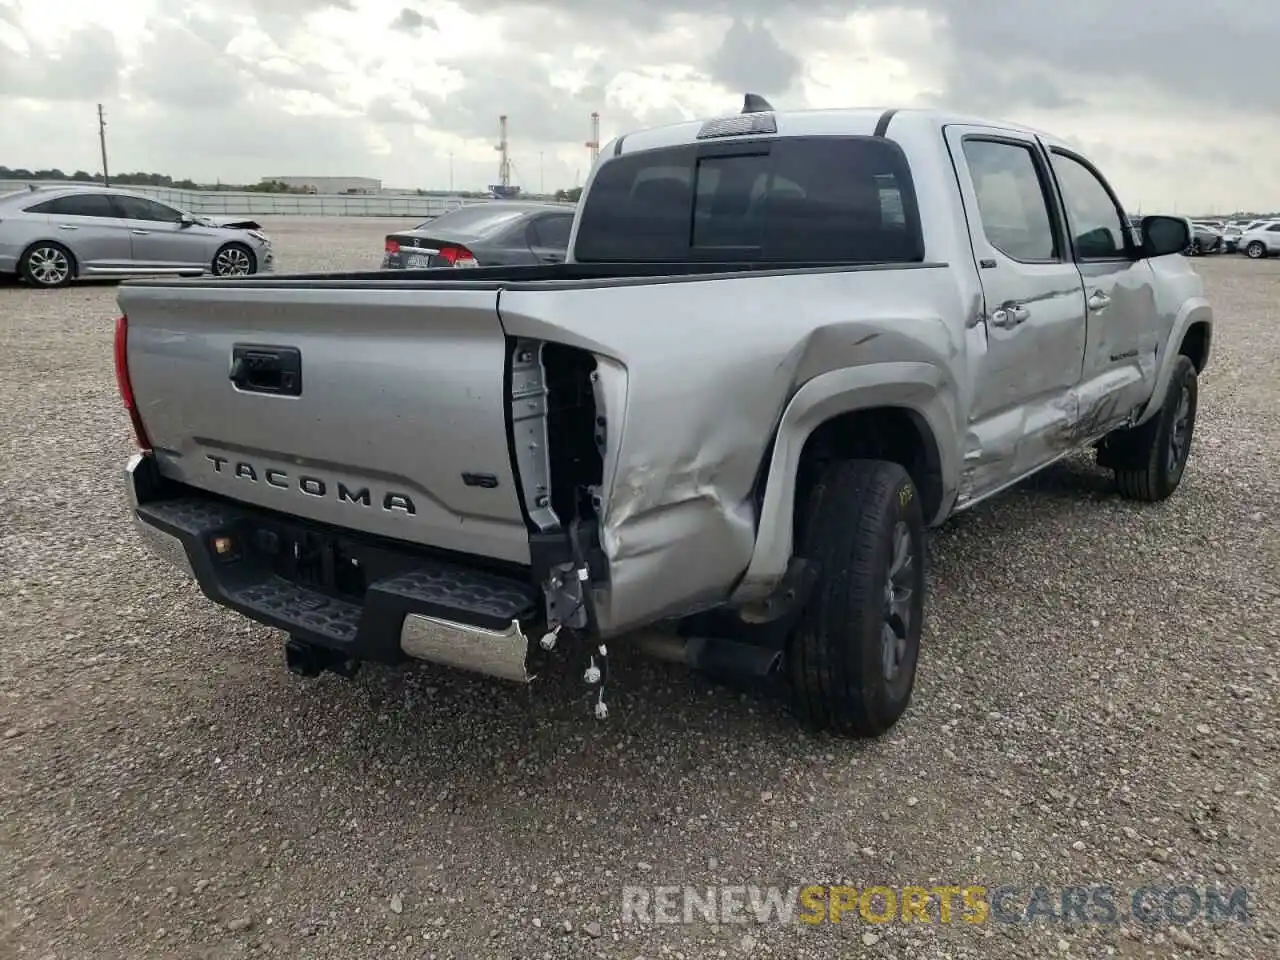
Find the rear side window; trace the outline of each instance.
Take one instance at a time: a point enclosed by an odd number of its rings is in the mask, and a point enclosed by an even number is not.
[[[27,208],[27,212],[57,216],[76,216],[113,218],[117,216],[107,195],[87,193],[62,196],[48,200]]]
[[[998,250],[1015,261],[1024,262],[1050,261],[1058,258],[1057,244],[1044,184],[1030,145],[967,137],[963,143],[963,152],[972,180],[984,237]]]
[[[906,159],[894,142],[872,137],[807,137],[732,143],[704,143],[647,151],[607,161],[597,174],[583,204],[574,255],[578,262],[695,261],[761,261],[779,263],[889,263],[923,261],[923,244],[914,192]]]
[[[538,218],[530,224],[530,237],[534,246],[538,246],[562,250],[567,249],[572,225],[572,216],[566,215],[553,215]]]

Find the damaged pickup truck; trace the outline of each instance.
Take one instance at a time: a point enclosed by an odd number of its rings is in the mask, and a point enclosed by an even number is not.
[[[1186,466],[1213,320],[1198,277],[1179,254],[1190,241],[1182,218],[1145,217],[1139,239],[1107,181],[1081,153],[1039,131],[922,111],[778,111],[752,95],[740,114],[627,134],[607,144],[580,201],[564,265],[128,282],[120,287],[116,355],[119,384],[140,448],[127,465],[127,487],[138,528],[152,547],[192,574],[209,599],[288,633],[287,664],[303,675],[413,657],[525,683],[558,657],[583,674],[602,717],[609,648],[628,643],[724,678],[769,679],[808,726],[843,736],[878,736],[899,720],[913,692],[925,604],[925,531],[1082,447],[1092,447],[1124,497],[1156,502],[1176,491]]]

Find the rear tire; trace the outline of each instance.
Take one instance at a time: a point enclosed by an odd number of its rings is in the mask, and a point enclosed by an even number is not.
[[[66,286],[74,279],[77,270],[74,256],[66,247],[54,242],[37,242],[24,252],[19,263],[19,272],[25,281],[33,286],[49,289]]]
[[[1189,458],[1198,405],[1198,376],[1195,366],[1187,356],[1181,355],[1176,358],[1164,400],[1158,413],[1140,427],[1110,435],[1104,441],[1104,459],[1114,470],[1118,492],[1126,499],[1144,502],[1156,502],[1166,499],[1178,488]]]
[[[787,643],[785,669],[793,710],[806,726],[842,737],[875,737],[893,728],[908,706],[913,691],[922,628],[925,587],[925,527],[919,496],[908,473],[895,462],[869,460],[833,462],[824,470],[808,496],[798,543],[798,554],[819,564],[818,579],[808,605]]]
[[[251,249],[243,243],[233,242],[222,246],[215,255],[212,265],[212,272],[217,276],[244,276],[256,273],[257,267],[256,257]]]

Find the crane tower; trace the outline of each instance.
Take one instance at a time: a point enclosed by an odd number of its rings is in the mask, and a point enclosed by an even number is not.
[[[499,183],[504,189],[510,187],[511,171],[511,166],[509,154],[508,133],[508,115],[500,115],[500,139],[495,148],[500,154]]]
[[[591,139],[584,144],[589,150],[591,165],[593,167],[598,159],[600,148],[599,123],[599,112],[591,112]]]

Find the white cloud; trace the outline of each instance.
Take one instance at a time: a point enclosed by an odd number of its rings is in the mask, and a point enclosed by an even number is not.
[[[586,171],[590,112],[600,111],[603,139],[636,127],[735,110],[747,89],[766,94],[780,107],[945,105],[1046,128],[1087,146],[1130,205],[1154,209],[1262,208],[1280,206],[1280,168],[1266,161],[1280,150],[1280,88],[1245,82],[1244,66],[1269,61],[1280,26],[1280,4],[1241,4],[1227,0],[1077,0],[1072,4],[1021,0],[713,0],[696,7],[673,0],[494,0],[479,6],[444,0],[226,0],[210,6],[187,0],[60,0],[55,17],[44,0],[0,0],[0,163],[11,166],[97,169],[94,103],[105,103],[113,170],[152,170],[200,180],[243,182],[286,173],[373,175],[394,186],[446,186],[452,162],[456,186],[475,188],[494,181],[498,114],[508,114],[516,177],[526,188],[572,186]]]

